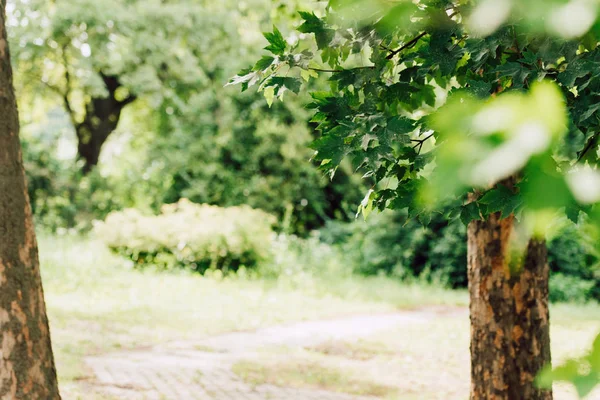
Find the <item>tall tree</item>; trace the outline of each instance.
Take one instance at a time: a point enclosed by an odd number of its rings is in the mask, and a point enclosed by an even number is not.
[[[0,266],[0,340],[3,344],[0,359],[0,397],[10,399],[60,399],[47,319],[39,267],[37,245],[26,187],[19,140],[19,121],[12,79],[12,70],[5,26],[5,13],[6,1],[2,0],[0,19],[0,116],[0,171]]]
[[[204,35],[207,27],[213,23],[198,1],[189,0],[184,2],[112,0],[101,2],[86,0],[48,2],[39,0],[27,1],[15,0],[9,8],[11,41],[16,44],[14,62],[25,86],[30,90],[54,96],[59,99],[70,118],[76,135],[78,156],[83,162],[83,172],[87,173],[98,164],[102,148],[119,124],[124,108],[142,98],[153,107],[157,107],[166,99],[177,101],[176,87],[188,85],[198,87],[205,78],[197,56],[210,42]]]
[[[106,0],[101,3],[93,0],[12,0],[9,4],[9,31],[15,52],[13,59],[20,82],[29,92],[45,95],[59,100],[70,118],[76,135],[78,156],[83,162],[82,169],[85,174],[98,164],[102,148],[118,127],[125,109],[140,103],[149,108],[172,107],[186,109],[188,102],[188,96],[206,88],[223,71],[240,62],[245,54],[225,39],[238,35],[248,43],[254,40],[254,25],[264,20],[272,6],[277,6],[272,14],[283,15],[290,4],[296,4],[298,0],[251,0],[247,2],[196,0],[175,1],[165,0]],[[229,57],[234,51],[238,53],[235,58]]]
[[[579,1],[575,6],[561,2],[442,0],[394,1],[331,0],[317,13],[301,11],[302,24],[286,39],[278,29],[265,34],[270,54],[232,79],[231,84],[241,84],[244,90],[256,84],[270,102],[287,91],[299,93],[304,82],[320,74],[329,74],[330,90],[312,93],[313,120],[322,134],[313,145],[322,168],[333,176],[341,160],[348,157],[372,184],[359,209],[366,215],[374,208],[408,209],[410,215],[427,225],[432,214],[447,209],[446,218],[460,218],[468,226],[468,267],[471,317],[471,399],[552,399],[552,390],[536,386],[535,377],[550,360],[548,297],[548,273],[545,236],[560,215],[566,215],[574,222],[600,222],[596,204],[600,200],[597,132],[599,127],[597,95],[600,79],[594,70],[600,49],[594,10]]]

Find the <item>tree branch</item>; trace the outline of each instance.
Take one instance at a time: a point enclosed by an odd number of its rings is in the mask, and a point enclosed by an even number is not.
[[[75,113],[70,102],[69,97],[71,93],[72,88],[71,83],[71,78],[68,66],[68,62],[66,54],[67,46],[66,43],[62,48],[62,58],[63,64],[65,71],[65,91],[61,93],[65,109],[69,115],[72,124],[75,129],[78,124],[76,120]]]
[[[577,162],[580,162],[589,150],[594,147],[595,144],[597,144],[597,140],[600,134],[600,132],[596,132],[589,140],[584,149],[580,152],[578,157]]]
[[[407,42],[396,50],[390,50],[389,49],[390,53],[386,58],[388,60],[392,59],[394,56],[406,49],[414,47],[418,42],[423,37],[428,34],[426,30]],[[455,16],[459,13],[456,9],[454,12],[449,15],[448,14],[448,18],[451,18]],[[445,11],[450,11],[453,7],[450,8]]]
[[[349,71],[363,69],[373,69],[376,67],[374,66],[365,66],[361,67],[358,67],[346,69],[327,69],[315,68],[309,67],[308,70],[312,70],[318,72],[327,72],[331,73]]]
[[[385,58],[389,60],[391,59],[396,55],[406,49],[414,47],[419,40],[426,35],[428,33],[424,31],[397,49],[395,50],[391,50],[390,54]]]
[[[431,134],[422,139],[411,139],[412,142],[417,142],[417,143],[414,147],[421,145],[427,141],[429,139],[434,136],[435,133],[431,133]]]
[[[137,99],[137,96],[132,94],[130,94],[124,99],[119,101],[119,104],[123,107],[131,103]]]
[[[411,139],[412,142],[416,142],[416,143],[413,147],[413,149],[416,149],[418,146],[418,153],[420,154],[423,144],[429,139],[434,136],[435,132],[434,132],[422,139]]]

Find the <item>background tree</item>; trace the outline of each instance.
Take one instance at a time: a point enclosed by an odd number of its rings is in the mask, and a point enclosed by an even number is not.
[[[287,91],[299,92],[303,81],[317,74],[330,74],[330,90],[312,93],[313,119],[323,135],[313,144],[322,168],[332,176],[343,158],[349,158],[372,184],[360,207],[365,216],[374,208],[408,209],[409,214],[427,225],[433,213],[445,210],[446,218],[459,218],[468,225],[468,271],[471,302],[472,398],[551,399],[551,390],[537,388],[533,378],[550,361],[548,313],[548,270],[545,237],[562,212],[574,222],[591,221],[591,229],[597,226],[597,212],[592,205],[600,200],[597,150],[596,79],[592,66],[598,49],[594,9],[582,10],[592,18],[574,18],[561,2],[541,5],[535,2],[456,1],[382,2],[332,0],[324,13],[300,12],[304,22],[296,29],[302,34],[314,34],[315,41],[287,41],[277,28],[265,35],[271,55],[262,57],[254,66],[239,73],[231,82],[246,88],[256,84],[269,101]],[[535,83],[544,79],[554,80],[555,85]],[[581,204],[589,216],[580,216]]]
[[[14,399],[38,398],[49,399],[60,399],[58,388],[39,267],[37,246],[31,211],[27,194],[19,141],[19,125],[17,109],[12,80],[12,70],[5,26],[5,1],[0,1],[0,114],[2,118],[0,125],[0,145],[3,150],[0,155],[0,193],[0,276],[0,335],[2,342],[2,356],[0,360],[0,397]]]
[[[220,29],[209,28],[220,21],[207,9],[201,7],[201,2],[125,1],[117,0],[101,3],[86,0],[49,2],[41,1],[14,1],[9,10],[9,20],[16,50],[15,61],[20,72],[29,77],[27,84],[34,85],[30,89],[35,91],[50,90],[60,98],[76,132],[78,156],[83,160],[83,172],[87,173],[97,164],[103,145],[116,128],[127,105],[143,97],[151,107],[157,107],[166,99],[177,101],[177,87],[185,86],[196,87],[207,78],[199,64],[198,55],[205,51],[219,31],[228,29],[226,25],[220,25]]]
[[[308,147],[314,138],[314,129],[307,124],[308,114],[297,102],[277,103],[270,112],[263,99],[251,93],[241,95],[227,90],[218,82],[191,97],[186,110],[176,115],[165,114],[158,137],[149,145],[149,161],[154,164],[151,186],[165,188],[157,191],[156,203],[173,203],[184,197],[196,202],[228,206],[244,204],[267,211],[278,217],[278,227],[301,235],[321,227],[327,220],[336,219],[348,221],[354,216],[356,204],[361,200],[362,182],[347,169],[342,169],[333,182],[325,178],[309,160],[313,153]]]
[[[88,229],[92,219],[103,219],[109,211],[126,207],[138,207],[156,213],[163,203],[177,202],[182,196],[194,201],[226,206],[244,204],[263,209],[279,217],[279,227],[303,234],[322,225],[326,219],[337,217],[348,219],[354,212],[347,206],[360,200],[361,181],[340,173],[332,184],[318,172],[315,166],[307,162],[314,153],[306,147],[315,137],[314,125],[307,124],[307,113],[299,101],[280,104],[269,114],[261,96],[223,88],[224,82],[259,51],[250,51],[259,43],[261,26],[271,20],[288,20],[296,1],[282,1],[272,10],[272,1],[256,0],[248,3],[195,1],[177,5],[166,2],[133,7],[131,2],[118,2],[122,18],[105,11],[89,12],[86,1],[70,6],[67,13],[60,13],[48,4],[16,4],[12,11],[12,38],[19,51],[16,63],[18,83],[22,90],[21,107],[28,112],[23,115],[30,189],[35,215],[50,230],[62,227]],[[112,160],[83,178],[70,164],[70,158],[60,157],[61,147],[71,147],[71,123],[62,97],[47,87],[64,88],[67,70],[72,84],[71,105],[82,104],[94,90],[93,82],[98,83],[96,70],[115,71],[124,86],[118,90],[123,95],[136,92],[136,98],[119,117],[118,135],[111,133],[112,143],[103,142],[105,158]],[[175,48],[181,45],[186,65],[175,76],[156,70],[158,64],[148,65],[151,60],[158,59],[183,67],[181,56]],[[48,33],[42,26],[37,10],[46,7],[52,18],[48,21],[61,26]],[[121,58],[132,57],[139,46],[155,48],[160,53],[147,59],[140,55],[126,63]],[[179,14],[174,7],[186,7],[193,4],[193,28],[173,28],[187,21],[186,11]],[[68,63],[56,55],[55,43],[67,43]],[[156,28],[148,32],[150,13],[161,18]],[[30,78],[32,74],[48,79],[46,83]],[[121,60],[114,63],[107,61],[106,54]],[[74,28],[87,40],[73,35]],[[183,34],[188,35],[182,43],[177,42]],[[81,52],[91,48],[89,58]],[[127,32],[127,40],[120,35]],[[81,149],[81,140],[75,146]]]

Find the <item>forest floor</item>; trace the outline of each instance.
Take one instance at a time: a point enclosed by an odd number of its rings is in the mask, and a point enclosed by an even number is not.
[[[357,400],[362,399],[463,399],[468,397],[469,367],[467,293],[416,285],[407,286],[385,278],[344,280],[337,282],[277,282],[230,279],[218,281],[184,273],[140,272],[124,268],[120,262],[97,243],[86,240],[42,238],[40,242],[42,269],[54,348],[63,399],[253,399]],[[600,327],[600,307],[596,305],[557,305],[552,308],[552,342],[554,363],[587,351]],[[560,400],[576,399],[572,387],[559,385],[554,398]],[[587,399],[600,399],[600,392],[596,392]]]

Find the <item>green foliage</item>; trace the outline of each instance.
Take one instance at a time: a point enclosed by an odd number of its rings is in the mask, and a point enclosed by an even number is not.
[[[600,272],[598,268],[598,257],[588,237],[584,234],[571,223],[548,243],[548,255],[551,272],[550,281],[550,300],[555,301],[561,301],[584,302],[590,299],[600,300]]]
[[[351,223],[329,222],[320,232],[321,240],[338,248],[345,264],[350,265],[355,272],[366,276],[381,275],[391,276],[408,282],[415,280],[431,282],[454,288],[462,288],[467,286],[467,261],[466,228],[459,220],[449,221],[441,214],[436,213],[429,224],[424,227],[418,221],[408,218],[406,212],[390,212],[370,216],[366,222],[358,221]],[[550,301],[555,302],[574,302],[581,303],[600,300],[600,283],[597,257],[588,240],[575,225],[569,224],[558,232],[548,244],[550,274]]]
[[[295,76],[310,77],[309,73],[331,73],[329,91],[313,92],[314,121],[322,135],[313,144],[322,168],[333,176],[343,158],[349,158],[373,185],[372,206],[379,208],[408,209],[410,214],[427,223],[433,210],[443,204],[450,216],[459,217],[465,222],[496,212],[511,214],[525,208],[531,234],[543,234],[546,227],[540,216],[554,210],[586,203],[571,183],[573,177],[564,174],[584,152],[590,165],[596,163],[595,151],[584,151],[592,124],[589,118],[594,109],[581,110],[593,77],[588,59],[594,57],[596,46],[589,47],[589,36],[577,52],[577,42],[542,35],[521,18],[527,7],[498,15],[501,22],[482,33],[476,20],[488,18],[474,1],[423,1],[417,6],[405,5],[394,7],[378,2],[330,1],[325,15],[301,11],[302,24],[297,28],[299,32],[314,34],[315,40],[300,41],[279,51],[273,62],[256,64],[251,73],[240,73],[232,82],[242,81],[263,91],[285,76],[285,87],[297,92]],[[511,190],[495,184],[515,174],[521,174],[521,190]],[[466,194],[474,188],[482,192],[477,204],[465,206]],[[540,82],[543,78],[554,80],[558,85]],[[577,151],[566,154],[565,149],[577,147]],[[278,30],[266,36],[278,37]],[[320,67],[319,59],[328,67]]]
[[[271,244],[271,252],[272,256],[269,261],[258,266],[256,270],[258,276],[262,278],[275,279],[281,284],[294,288],[308,289],[319,281],[330,282],[341,281],[353,278],[352,264],[346,262],[341,249],[337,246],[333,246],[320,240],[319,233],[316,231],[305,239],[294,235],[279,234]]]
[[[86,176],[82,176],[78,168],[73,168],[72,161],[58,159],[55,154],[57,147],[56,138],[49,137],[45,139],[39,137],[27,138],[21,137],[24,163],[28,184],[28,190],[33,212],[37,225],[43,229],[52,232],[73,228],[79,231],[86,231],[91,229],[93,219],[103,219],[110,211],[133,205],[125,196],[120,195],[124,186],[122,182],[108,181],[95,170]]]
[[[148,184],[156,188],[154,197],[158,203],[172,203],[183,197],[198,203],[208,203],[226,207],[244,204],[264,210],[278,217],[278,229],[306,235],[310,230],[318,228],[329,218],[347,220],[353,216],[353,211],[361,196],[361,181],[342,170],[333,182],[328,181],[309,160],[313,152],[307,148],[313,137],[311,129],[305,122],[308,118],[306,111],[293,102],[284,105],[278,102],[271,110],[254,94],[238,94],[212,86],[211,90],[193,95],[184,112],[165,118],[161,128],[162,134],[149,145],[150,156],[144,168],[149,172]]]
[[[588,280],[572,275],[565,275],[559,272],[557,273],[551,273],[549,281],[549,297],[551,302],[565,302],[584,303],[588,301],[592,298],[593,289],[598,283],[592,280]]]
[[[228,77],[256,54],[247,50],[260,40],[260,25],[269,19],[285,18],[297,1],[278,1],[275,10],[270,0],[252,0],[243,4],[232,1],[221,2],[191,1],[178,3],[111,1],[111,11],[85,0],[79,0],[74,3],[14,2],[15,6],[9,10],[15,63],[16,82],[19,87],[23,125],[29,145],[24,152],[37,221],[47,229],[67,228],[88,229],[93,219],[103,220],[108,212],[130,207],[157,212],[162,204],[175,202],[182,198],[226,207],[244,204],[267,211],[278,218],[277,229],[306,235],[330,218],[350,219],[361,196],[362,185],[358,178],[342,172],[330,183],[309,161],[314,153],[307,147],[314,137],[314,126],[307,124],[308,114],[299,102],[279,103],[268,111],[261,96],[223,87]],[[104,95],[97,71],[120,76],[119,96],[136,95],[136,101],[124,109],[117,129],[104,147],[114,156],[85,178],[74,170],[80,169],[73,156],[59,157],[62,144],[76,148],[75,134],[67,112],[63,116],[56,105],[67,91],[67,70],[70,84],[69,99],[79,119],[90,96]],[[47,139],[46,114],[59,115],[60,130]],[[265,56],[256,66],[266,68],[275,59]],[[44,29],[40,18],[48,19],[52,28]],[[81,53],[88,45],[91,50],[88,56]]]
[[[285,76],[289,81],[308,76],[307,71],[329,74],[330,90],[314,92],[311,107],[321,135],[312,145],[322,169],[332,176],[342,161],[348,158],[372,185],[360,208],[366,215],[372,208],[405,210],[426,226],[436,212],[444,212],[447,219],[459,218],[465,223],[495,213],[516,215],[527,237],[549,235],[562,213],[595,235],[596,252],[600,235],[600,184],[598,134],[600,120],[597,116],[600,76],[597,72],[600,36],[597,4],[590,2],[566,1],[425,0],[415,3],[350,0],[330,0],[324,14],[303,13],[299,31],[315,35],[279,52],[277,59],[261,70],[243,71],[234,79],[266,91],[276,77]],[[587,393],[598,381],[599,364],[591,363],[585,375],[557,374],[559,378],[575,381],[581,393]],[[559,288],[564,279],[557,275],[552,285]],[[397,120],[409,120],[398,128]]]
[[[570,360],[559,366],[553,369],[548,368],[541,373],[538,377],[538,381],[541,386],[550,387],[553,381],[565,381],[573,383],[577,391],[578,395],[582,398],[586,396],[593,390],[596,385],[600,384],[600,335],[598,335],[593,343],[591,352],[587,356],[576,359]]]
[[[178,2],[110,0],[102,3],[86,0],[45,2],[15,0],[8,9],[9,17],[8,22],[17,71],[29,77],[23,84],[32,85],[34,90],[45,90],[49,88],[60,95],[68,94],[77,116],[83,113],[88,97],[102,95],[106,90],[99,73],[118,77],[122,87],[120,95],[122,100],[130,94],[137,96],[153,96],[156,103],[175,95],[170,83],[193,85],[200,83],[203,78],[195,52],[204,50],[208,44],[207,35],[217,35],[217,29],[204,29],[201,36],[197,26],[214,27],[218,19],[209,17],[201,3],[196,1]]]
[[[133,208],[109,214],[106,219],[95,228],[95,233],[114,251],[130,259],[134,266],[144,267],[149,265],[164,269],[182,267],[201,272],[208,270],[234,271],[241,267],[250,268],[268,258],[273,232],[271,227],[274,222],[273,217],[261,211],[253,209],[247,206],[222,208],[206,205],[198,205],[183,199],[177,203],[163,206],[161,215],[144,215]]]
[[[466,271],[466,229],[462,224],[448,221],[439,214],[425,227],[415,220],[409,219],[405,212],[391,212],[370,216],[366,222],[357,222],[346,224],[331,221],[321,232],[321,238],[325,242],[339,247],[346,264],[353,266],[355,272],[365,275],[390,275],[405,281],[418,280],[431,282],[455,288],[466,287],[467,280]]]

